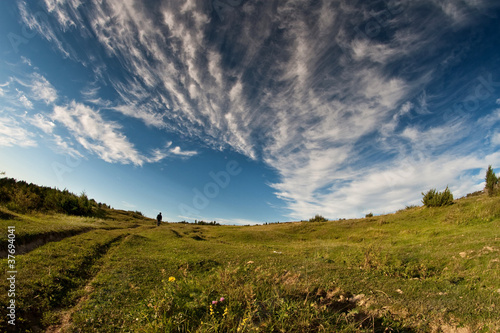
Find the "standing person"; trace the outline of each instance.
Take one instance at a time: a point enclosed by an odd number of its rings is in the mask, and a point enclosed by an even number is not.
[[[160,226],[160,224],[162,220],[162,216],[161,211],[157,216],[157,226]]]

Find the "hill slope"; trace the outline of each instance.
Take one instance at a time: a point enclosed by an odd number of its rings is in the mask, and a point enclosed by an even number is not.
[[[500,282],[498,275],[500,264],[500,201],[498,197],[477,196],[458,200],[453,206],[438,208],[413,208],[393,214],[356,220],[321,222],[302,222],[243,227],[170,224],[154,227],[152,221],[131,224],[118,219],[100,228],[43,245],[30,252],[16,257],[18,291],[16,298],[17,327],[33,331],[104,332],[138,331],[155,332],[316,332],[382,332],[386,329],[395,332],[448,332],[460,327],[462,332],[492,332],[500,330]],[[69,221],[75,225],[105,222],[73,217]],[[19,220],[44,219],[50,225],[48,218],[16,215]],[[3,310],[9,300],[4,292],[0,297]],[[18,219],[2,220],[4,226],[16,224]],[[6,316],[1,316],[0,329],[7,328]],[[1,279],[2,289],[7,290],[6,279]],[[15,231],[21,234],[24,227],[20,224]],[[8,262],[2,259],[3,268]]]

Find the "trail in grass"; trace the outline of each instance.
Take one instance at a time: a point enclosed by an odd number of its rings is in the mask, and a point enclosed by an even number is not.
[[[91,277],[86,285],[82,288],[83,292],[83,296],[81,296],[74,306],[70,308],[63,311],[60,316],[60,323],[56,325],[49,326],[45,331],[45,333],[60,333],[68,331],[71,327],[71,319],[72,315],[82,307],[82,304],[87,301],[90,295],[94,291],[93,283],[96,277],[101,271],[105,264],[108,260],[113,254],[124,242],[132,236],[128,234],[124,237],[121,237],[119,241],[114,241],[111,245],[103,255],[100,259],[99,270]],[[134,227],[126,229],[136,229]]]
[[[57,242],[52,242],[18,258],[18,283],[19,294],[16,293],[17,316],[16,329],[20,331],[41,331],[47,327],[59,322],[59,315],[66,309],[73,306],[84,292],[80,288],[86,285],[96,275],[103,263],[102,258],[124,238],[129,234],[128,229],[119,230],[94,230],[61,240]],[[0,321],[0,332],[7,328],[6,323],[3,317]],[[6,304],[5,295],[0,295],[0,301],[2,305]]]
[[[16,253],[20,255],[28,253],[48,243],[53,242],[57,242],[69,237],[72,237],[95,229],[90,227],[88,228],[73,230],[69,230],[57,232],[52,232],[39,234],[36,238],[27,243],[22,244],[17,246]],[[7,251],[3,249],[0,253],[0,257],[7,257]]]

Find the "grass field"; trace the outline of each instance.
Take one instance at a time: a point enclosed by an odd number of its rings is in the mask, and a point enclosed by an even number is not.
[[[208,226],[169,223],[155,228],[153,221],[124,212],[115,212],[114,221],[62,216],[24,216],[2,211],[2,246],[6,246],[7,225],[15,225],[18,240],[27,244],[52,233],[61,233],[61,237],[16,257],[16,328],[18,332],[365,332],[499,332],[500,327],[500,201],[498,197],[478,196],[457,200],[453,206],[438,208],[416,207],[388,215],[346,221],[285,223],[253,226]],[[8,303],[6,278],[1,279],[0,305],[4,310]],[[6,315],[1,315],[0,331],[9,329]],[[7,271],[7,259],[1,259],[2,270]]]

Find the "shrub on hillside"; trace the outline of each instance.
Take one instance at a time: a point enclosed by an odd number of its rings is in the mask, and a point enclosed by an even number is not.
[[[450,205],[453,203],[453,195],[447,186],[446,188],[443,192],[439,192],[435,189],[431,189],[426,193],[422,193],[423,197],[422,201],[425,206],[430,207],[438,207]]]
[[[309,219],[309,222],[324,222],[328,221],[327,219],[322,216],[318,214],[316,214],[314,218]]]
[[[371,213],[366,214],[365,217],[368,218],[373,217],[373,213],[369,212]]]

